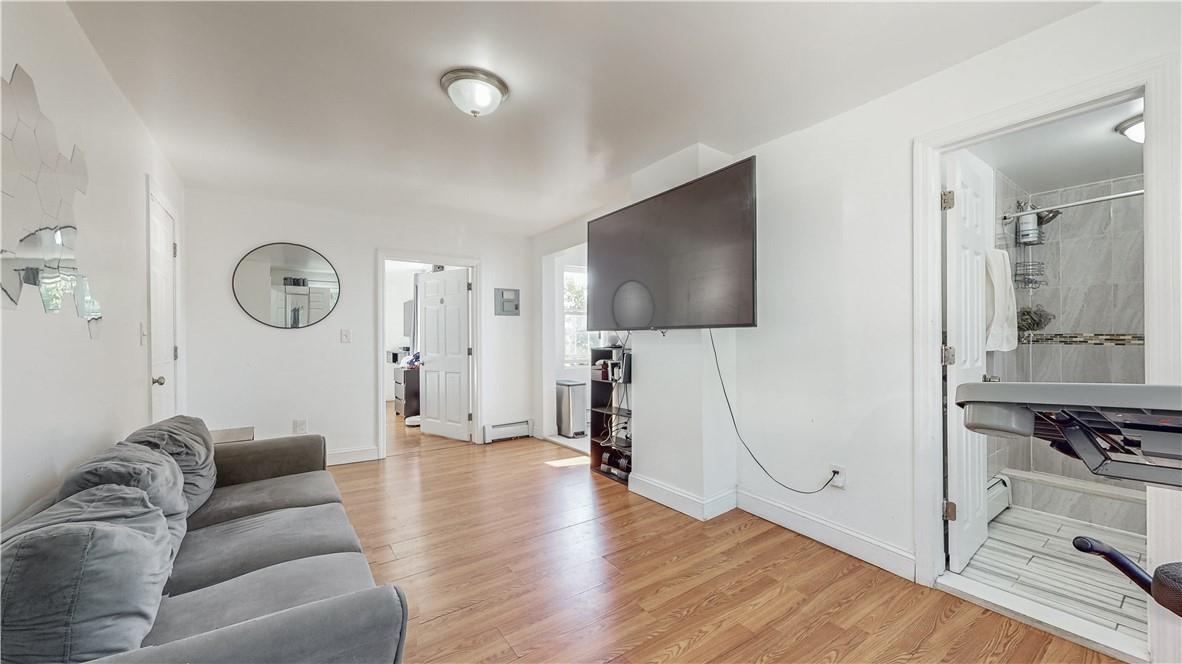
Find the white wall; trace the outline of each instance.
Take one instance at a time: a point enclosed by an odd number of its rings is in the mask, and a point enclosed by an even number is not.
[[[432,265],[399,261],[385,261],[385,333],[384,350],[393,351],[411,344],[411,338],[404,334],[404,302],[414,299],[414,274],[431,270]]]
[[[826,479],[830,462],[847,467],[847,489],[800,497],[773,485],[746,456],[739,456],[740,506],[906,576],[914,574],[913,443],[911,377],[911,148],[917,136],[1108,72],[1179,51],[1179,6],[1112,4],[1093,7],[863,106],[757,148],[759,212],[759,327],[736,331],[739,417],[746,439],[760,450],[765,464],[784,479],[808,488]]]
[[[568,267],[576,266],[585,268],[587,263],[586,243],[584,242],[542,258],[541,276],[542,306],[540,310],[542,329],[541,352],[545,354],[542,358],[542,402],[541,419],[536,422],[538,435],[549,437],[557,437],[557,380],[578,380],[587,383],[582,411],[576,415],[587,420],[586,410],[590,408],[591,396],[590,367],[568,367],[564,365],[565,330],[563,312],[564,288],[564,273]],[[585,453],[589,450],[588,438],[576,439],[561,438],[562,444]]]
[[[530,374],[522,368],[531,365],[530,339],[533,311],[526,306],[519,317],[493,316],[493,287],[521,288],[524,297],[531,297],[529,245],[527,238],[487,233],[467,225],[362,216],[326,209],[197,189],[188,192],[190,262],[188,271],[190,336],[190,411],[207,419],[211,426],[255,425],[257,437],[291,434],[293,419],[307,419],[310,431],[327,435],[330,454],[352,458],[377,453],[377,379],[383,365],[376,361],[378,248],[476,258],[481,261],[481,310],[483,329],[481,370],[482,416],[484,423],[498,423],[531,417]],[[258,324],[241,312],[231,292],[230,275],[239,258],[258,244],[285,240],[310,246],[325,255],[339,271],[341,290],[338,306],[323,322],[301,330],[277,330]],[[340,329],[350,329],[353,342],[340,344]]]
[[[34,80],[42,112],[56,125],[58,149],[68,155],[75,144],[84,151],[89,173],[88,193],[76,196],[75,211],[79,229],[78,263],[90,279],[103,311],[102,336],[97,342],[89,339],[85,323],[68,310],[52,316],[43,314],[37,293],[25,287],[18,310],[3,312],[2,355],[2,517],[8,517],[57,484],[62,473],[92,453],[115,442],[149,420],[149,349],[139,341],[139,325],[147,319],[147,236],[145,175],[151,175],[180,214],[184,196],[181,183],[114,82],[65,3],[2,3],[2,73],[6,80],[18,63]]]

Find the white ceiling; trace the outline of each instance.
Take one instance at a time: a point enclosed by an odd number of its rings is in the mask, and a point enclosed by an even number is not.
[[[1143,112],[1144,100],[1139,98],[1082,113],[1006,135],[972,147],[971,151],[1030,193],[1044,192],[1143,172],[1142,146],[1115,132],[1114,128],[1121,122]]]
[[[535,232],[595,209],[620,177],[697,141],[733,154],[844,111],[1087,7],[1077,3],[730,4],[692,3],[140,3],[77,2],[70,5],[99,53],[188,186],[216,188],[405,219],[481,221],[500,231]],[[484,66],[504,77],[512,95],[495,115],[475,120],[456,111],[436,83],[445,69],[462,65]]]

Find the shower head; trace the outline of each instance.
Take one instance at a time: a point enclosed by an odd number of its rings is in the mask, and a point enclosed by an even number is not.
[[[1049,223],[1061,215],[1061,211],[1056,209],[1051,209],[1037,212],[1038,224],[1041,226]]]

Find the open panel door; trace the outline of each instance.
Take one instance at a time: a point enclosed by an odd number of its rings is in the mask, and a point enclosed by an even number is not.
[[[149,194],[149,295],[150,315],[149,319],[151,415],[153,421],[159,421],[175,415],[177,410],[176,370],[177,358],[176,333],[176,266],[175,221],[172,215],[155,196]]]
[[[948,522],[948,544],[949,570],[961,572],[987,538],[988,514],[986,495],[987,452],[985,436],[965,429],[963,410],[955,406],[954,394],[957,386],[966,382],[980,382],[986,373],[986,258],[988,250],[994,246],[995,210],[993,169],[968,151],[962,150],[944,157],[943,189],[954,192],[954,206],[944,212],[946,276],[944,292],[945,329],[950,358],[946,356],[947,499],[956,506],[955,519]]]
[[[470,385],[471,381],[468,270],[461,268],[421,274],[419,285],[419,312],[422,336],[419,346],[422,363],[420,370],[420,419],[421,432],[461,440],[470,440]]]

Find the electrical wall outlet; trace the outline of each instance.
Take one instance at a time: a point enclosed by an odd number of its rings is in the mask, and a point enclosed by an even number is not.
[[[340,343],[344,344],[351,343],[351,330],[343,328],[340,331]]]
[[[308,423],[306,419],[294,419],[292,425],[292,430],[293,434],[306,434],[308,431]]]
[[[846,485],[846,471],[843,466],[835,465],[830,466],[831,473],[836,471],[837,475],[833,477],[832,481],[829,486],[833,488],[844,489]]]

